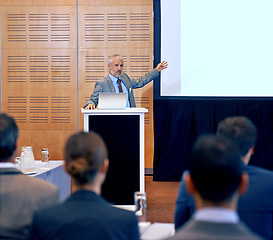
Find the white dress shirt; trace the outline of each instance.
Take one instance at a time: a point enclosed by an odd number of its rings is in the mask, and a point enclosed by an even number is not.
[[[129,108],[130,108],[129,97],[128,99],[128,91],[125,85],[122,80],[121,78],[120,80],[123,92],[124,93],[126,93],[127,95],[126,107]],[[109,76],[112,81],[115,88],[116,93],[119,93],[119,85],[117,81],[119,79],[115,77],[110,74],[109,75]]]
[[[0,168],[16,168],[16,164],[9,162],[0,162]]]
[[[194,213],[193,218],[198,221],[204,221],[226,223],[237,223],[239,222],[239,218],[238,213],[230,209],[218,207],[207,207],[198,210]]]

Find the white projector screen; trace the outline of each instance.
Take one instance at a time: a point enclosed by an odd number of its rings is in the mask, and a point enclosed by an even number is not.
[[[161,72],[161,96],[209,96],[222,97],[273,97],[273,0],[161,0],[161,60],[169,61],[169,68]]]

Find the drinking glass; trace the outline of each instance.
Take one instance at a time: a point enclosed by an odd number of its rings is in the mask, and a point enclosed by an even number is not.
[[[41,159],[42,163],[48,165],[49,159],[49,153],[47,148],[42,148],[41,155]]]
[[[135,213],[138,218],[138,221],[141,222],[145,222],[147,221],[147,217],[146,200],[146,193],[144,192],[136,192],[134,193],[135,209]]]

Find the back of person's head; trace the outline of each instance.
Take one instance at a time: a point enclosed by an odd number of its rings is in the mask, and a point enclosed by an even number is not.
[[[4,113],[0,113],[0,162],[4,162],[9,161],[12,156],[13,156],[14,152],[16,149],[16,141],[18,137],[18,128],[14,119],[6,114]]]
[[[255,125],[247,118],[242,116],[238,116],[240,117],[229,117],[225,119],[219,123],[217,131],[217,135],[221,135],[229,138],[237,144],[239,148],[241,153],[241,157],[245,156],[255,143],[257,134]]]
[[[238,147],[230,140],[221,136],[211,135],[208,135],[201,137],[196,141],[189,159],[189,173],[196,189],[203,199],[216,203],[220,203],[231,199],[240,184],[242,173],[243,175],[244,164],[240,157],[240,153]]]
[[[83,185],[87,183],[92,183],[93,179],[100,169],[104,163],[104,160],[108,158],[107,149],[103,140],[99,135],[93,132],[81,132],[73,135],[69,138],[66,144],[65,149],[65,162],[66,168],[68,172],[75,180],[76,185]]]

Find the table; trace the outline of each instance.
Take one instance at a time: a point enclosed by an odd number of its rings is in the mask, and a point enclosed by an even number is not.
[[[141,240],[158,240],[168,238],[174,235],[175,233],[175,228],[173,223],[158,223],[156,222],[151,224],[149,223],[139,223],[139,227],[140,237]]]
[[[51,183],[57,187],[59,191],[60,201],[64,201],[71,193],[71,178],[65,171],[62,166],[64,162],[65,161],[49,161],[48,165],[36,160],[35,163],[35,173],[28,176],[36,177]]]

